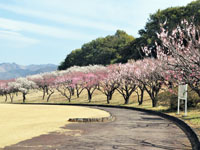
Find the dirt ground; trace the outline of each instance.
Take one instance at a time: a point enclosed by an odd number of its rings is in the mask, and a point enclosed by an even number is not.
[[[67,124],[71,124],[68,121],[69,118],[95,118],[108,117],[110,114],[107,112],[102,110],[83,107],[71,106],[56,106],[34,105],[29,105],[9,104],[0,104],[0,148],[14,144],[35,137],[52,132],[58,132],[64,129],[59,128],[62,127]]]

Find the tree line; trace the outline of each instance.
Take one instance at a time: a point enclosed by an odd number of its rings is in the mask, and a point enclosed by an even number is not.
[[[84,66],[92,64],[98,64],[105,65],[117,63],[122,59],[121,55],[123,52],[124,47],[126,47],[130,42],[134,40],[134,37],[129,35],[123,31],[119,30],[114,34],[116,35],[108,36],[104,37],[106,38],[98,38],[90,42],[85,44],[79,49],[73,50],[66,58],[61,64],[58,68],[60,70],[64,70],[70,67],[75,65],[78,66]]]
[[[73,50],[70,54],[66,56],[65,60],[59,65],[58,70],[64,70],[70,67],[75,65],[80,66],[85,66],[91,64],[100,64],[105,65],[117,63],[124,63],[128,62],[128,60],[132,59],[136,60],[145,58],[145,55],[141,48],[143,46],[148,46],[151,50],[151,54],[149,57],[157,58],[157,55],[155,42],[161,42],[155,33],[161,33],[160,27],[160,23],[167,21],[167,27],[170,33],[183,19],[190,21],[193,16],[196,20],[191,20],[196,24],[200,24],[200,0],[197,0],[190,3],[184,7],[171,7],[164,10],[158,10],[155,14],[151,14],[144,28],[138,31],[140,37],[136,38],[132,37],[134,36],[129,35],[123,31],[119,30],[113,35],[110,35],[104,38],[98,38],[90,42],[85,44],[79,49]]]

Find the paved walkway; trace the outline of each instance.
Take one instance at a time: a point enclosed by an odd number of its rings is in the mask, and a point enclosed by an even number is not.
[[[101,123],[73,123],[68,125],[63,129],[68,129],[71,131],[56,132],[50,133],[47,135],[42,135],[29,140],[23,141],[17,144],[4,148],[6,150],[115,150],[179,150],[187,150],[192,149],[190,143],[188,139],[182,130],[175,125],[169,121],[162,118],[158,116],[150,115],[146,113],[130,110],[121,109],[113,108],[104,108],[96,107],[102,109],[103,109],[112,113],[116,117],[115,121],[111,122]]]

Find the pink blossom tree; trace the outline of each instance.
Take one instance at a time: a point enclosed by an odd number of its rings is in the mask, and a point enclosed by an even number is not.
[[[51,82],[52,75],[53,75],[55,79],[56,73],[57,72],[50,72],[48,73],[44,73],[33,75],[27,77],[28,79],[29,80],[35,82],[38,87],[39,90],[40,88],[43,92],[43,96],[42,97],[43,101],[45,99],[45,95],[47,95],[47,99],[49,95],[49,90],[50,84],[54,84]]]
[[[129,63],[131,66],[133,72],[134,70],[133,77],[134,78],[137,85],[137,87],[135,91],[137,95],[137,100],[139,105],[142,105],[143,103],[144,93],[145,89],[144,87],[144,83],[140,81],[143,81],[143,79],[142,75],[144,70],[143,71],[142,65],[143,67],[142,61],[139,60],[135,62],[134,60],[129,60],[128,64]]]
[[[82,85],[84,89],[85,88],[87,90],[88,96],[88,101],[91,102],[92,98],[92,96],[94,92],[98,87],[98,78],[95,74],[91,72],[92,73],[84,73],[82,77],[83,83]]]
[[[141,83],[139,83],[137,87],[138,87],[135,92],[136,92],[138,98],[137,98],[139,106],[140,105],[144,104],[143,103],[144,96],[145,88],[143,84]]]
[[[188,84],[200,97],[200,26],[196,24],[195,26],[193,22],[188,22],[187,20],[183,20],[172,32],[170,32],[166,29],[165,28],[167,24],[166,23],[162,24],[161,25],[161,32],[157,34],[159,39],[162,41],[162,44],[157,44],[156,42],[157,49],[157,53],[158,59],[162,60],[163,61],[168,65],[165,69],[167,70],[166,80],[168,80],[178,84],[180,83],[184,83]]]
[[[19,87],[20,87],[18,83],[17,85],[15,81],[17,80],[15,78],[14,80],[7,82],[6,91],[10,98],[11,102],[12,104],[13,102],[14,96],[16,93],[16,96],[19,91]]]
[[[73,83],[79,83],[79,86],[81,86],[80,90],[81,89],[86,89],[88,94],[88,101],[91,102],[92,96],[95,90],[99,88],[99,82],[101,77],[99,73],[103,70],[105,70],[105,67],[101,65],[91,65],[87,66],[81,66],[83,67],[76,66],[72,67],[67,70],[68,72],[75,73],[77,76],[78,74],[78,82],[76,82],[76,78],[74,78]]]
[[[43,76],[43,80],[45,87],[46,85],[46,91],[48,92],[46,92],[48,96],[47,97],[47,102],[49,102],[50,98],[55,92],[55,86],[56,88],[55,82],[57,75],[57,73],[55,72],[50,72],[48,73],[44,73]]]
[[[140,83],[139,85],[142,86],[149,95],[152,101],[152,106],[155,107],[156,107],[158,99],[157,97],[159,92],[161,89],[164,82],[163,71],[163,64],[161,61],[149,58],[145,58],[147,59],[137,61],[134,66],[135,73],[134,75],[137,81],[141,82]]]
[[[11,92],[9,86],[8,88],[8,83],[14,80],[0,80],[0,95],[5,96],[5,102],[7,102],[8,98],[8,96],[10,93]],[[14,99],[11,99],[11,103],[13,100]]]
[[[69,69],[63,71],[59,71],[59,76],[68,76],[68,79],[70,76],[71,84],[71,89],[75,89],[76,91],[76,95],[78,99],[80,95],[84,89],[85,89],[83,85],[83,81],[82,77],[84,76],[84,72],[90,72],[86,69],[89,67],[85,66],[83,67],[77,66],[72,66],[74,67],[70,67]],[[71,90],[72,92],[73,95],[73,90]]]
[[[136,90],[137,86],[137,82],[134,77],[134,70],[132,68],[132,64],[128,63],[126,64],[119,64],[118,69],[116,71],[115,77],[117,78],[118,86],[117,90],[123,97],[125,102],[124,103],[124,104],[128,104],[129,103],[129,99],[133,92]]]
[[[75,87],[77,98],[81,97],[80,96],[80,95],[85,88],[83,85],[84,84],[82,79],[83,75],[83,73],[81,72],[74,72],[70,75],[72,76],[72,81],[73,87]]]
[[[105,94],[107,98],[107,102],[109,105],[111,98],[112,100],[112,95],[113,95],[118,86],[118,84],[116,76],[116,71],[118,66],[116,65],[109,65],[111,66],[107,66],[107,68],[100,73],[97,73],[101,76],[100,79],[99,86],[100,86],[99,90],[104,94]]]
[[[72,78],[70,74],[64,74],[66,75],[58,76],[57,77],[54,82],[55,82],[55,86],[58,92],[60,92],[60,94],[67,98],[68,101],[71,102],[72,92],[72,88],[74,88],[72,82]]]

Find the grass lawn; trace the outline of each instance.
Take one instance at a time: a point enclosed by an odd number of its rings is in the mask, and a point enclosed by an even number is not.
[[[146,92],[144,96],[144,100],[143,104],[139,106],[137,102],[137,96],[134,92],[130,98],[130,101],[128,105],[125,105],[125,106],[142,108],[146,109],[150,109],[155,111],[159,111],[172,115],[181,119],[191,126],[196,132],[199,136],[200,134],[200,104],[197,108],[189,109],[188,112],[188,116],[184,118],[184,112],[183,112],[179,115],[176,114],[176,111],[169,111],[169,107],[165,104],[161,104],[158,106],[154,108],[152,108],[152,104],[150,99],[147,93]],[[32,91],[27,95],[27,99],[26,102],[31,103],[47,103],[46,100],[42,100],[42,92],[40,91]],[[101,92],[96,90],[93,95],[91,104],[107,104],[106,101],[106,96],[101,93]],[[49,102],[54,103],[69,103],[66,98],[56,91],[55,92],[52,96]],[[79,103],[84,104],[88,103],[87,97],[87,93],[85,90],[81,93],[80,98],[76,98],[76,96],[72,97],[71,103]],[[124,105],[124,101],[122,96],[116,91],[113,96],[112,100],[110,102],[111,105]],[[18,94],[19,95],[14,97],[14,101],[15,103],[22,102],[22,95]],[[5,103],[5,97],[0,96],[0,103]],[[11,102],[9,98],[7,103]]]

